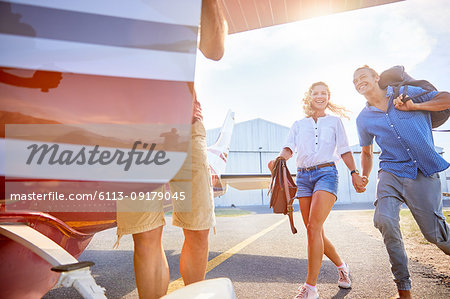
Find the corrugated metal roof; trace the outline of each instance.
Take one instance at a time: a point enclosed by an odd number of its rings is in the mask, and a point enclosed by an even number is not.
[[[231,151],[259,152],[274,151],[279,152],[286,141],[287,136],[290,128],[259,118],[252,120],[236,123],[233,132],[230,148]],[[210,145],[216,141],[220,129],[217,128],[207,131],[207,144]]]

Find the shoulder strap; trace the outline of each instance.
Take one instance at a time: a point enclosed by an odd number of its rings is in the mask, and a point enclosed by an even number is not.
[[[281,159],[277,158],[275,161],[274,166],[272,170],[271,182],[270,183],[268,193],[269,194],[272,192],[273,188],[275,185],[277,180],[279,180],[279,170],[281,162]]]
[[[403,104],[404,103],[411,99],[417,98],[426,94],[432,91],[425,91],[419,94],[414,96],[415,97],[410,97],[407,95],[408,85],[404,85],[403,87],[404,87],[402,95],[403,95],[402,100]],[[394,94],[394,98],[396,98],[395,96]]]
[[[289,191],[288,180],[286,165],[285,163],[282,164],[283,172],[283,185],[287,202],[287,211],[290,223],[292,233],[295,234],[297,233],[297,230],[294,225],[293,216],[293,202],[295,198],[291,198]]]

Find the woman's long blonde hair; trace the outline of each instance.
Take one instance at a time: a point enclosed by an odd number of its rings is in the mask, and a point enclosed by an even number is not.
[[[330,90],[327,84],[321,81],[312,84],[308,90],[305,94],[305,96],[303,99],[303,110],[307,117],[312,117],[315,115],[315,111],[313,110],[312,105],[311,95],[313,88],[319,85],[325,86],[327,90],[329,98],[330,98],[331,94]],[[349,118],[346,113],[351,112],[344,107],[335,104],[330,101],[328,101],[327,108],[335,114],[341,117],[349,119]]]

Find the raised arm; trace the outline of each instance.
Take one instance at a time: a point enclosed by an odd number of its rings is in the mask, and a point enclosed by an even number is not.
[[[228,26],[223,14],[222,8],[219,0],[203,0],[202,3],[201,17],[200,32],[200,39],[199,48],[206,57],[213,60],[220,60],[224,54],[224,48],[225,38],[228,33]]]

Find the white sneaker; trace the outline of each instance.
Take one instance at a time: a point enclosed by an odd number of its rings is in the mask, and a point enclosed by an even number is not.
[[[304,284],[298,288],[299,293],[293,298],[296,299],[318,299],[319,297],[319,296],[318,292],[312,289],[306,285]]]
[[[338,285],[340,288],[344,288],[347,289],[351,287],[350,272],[348,264],[344,263],[344,266],[340,268],[338,268],[338,272],[339,276]]]

